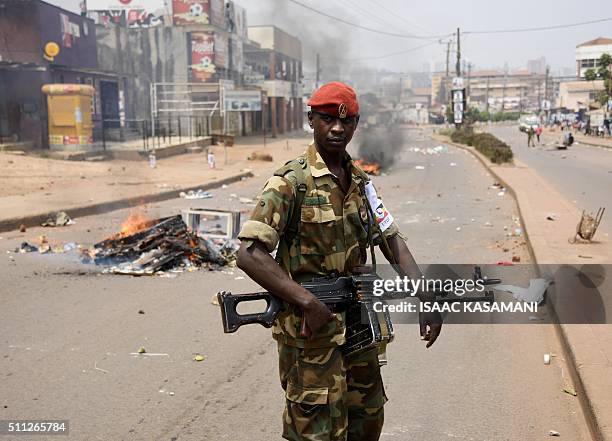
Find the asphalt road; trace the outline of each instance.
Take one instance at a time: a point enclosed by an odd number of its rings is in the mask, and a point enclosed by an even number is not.
[[[542,144],[534,148],[527,148],[527,134],[518,131],[518,126],[492,126],[486,129],[511,145],[515,156],[537,172],[551,183],[564,195],[579,208],[594,212],[600,207],[612,207],[612,196],[609,191],[612,186],[612,149],[579,144],[571,147],[566,150],[558,150],[554,147],[562,137],[562,132],[546,133],[542,136]],[[607,212],[600,225],[598,234],[612,233],[612,222]]]
[[[218,308],[211,303],[211,296],[220,289],[243,292],[257,288],[235,267],[216,272],[202,271],[178,274],[175,278],[104,275],[99,267],[81,264],[74,254],[7,254],[24,240],[35,242],[38,235],[46,234],[51,242],[92,244],[116,232],[129,209],[78,219],[76,225],[55,229],[32,228],[25,233],[11,232],[0,239],[3,263],[0,267],[0,419],[70,419],[70,440],[198,440],[267,441],[279,438],[283,397],[277,376],[276,348],[268,330],[258,326],[245,327],[234,334],[223,335]],[[588,440],[576,397],[561,392],[568,379],[558,342],[550,325],[446,325],[438,342],[427,351],[415,325],[396,325],[396,341],[388,348],[389,364],[383,370],[388,398],[383,440],[548,440],[548,430],[558,430],[564,439]],[[521,237],[507,237],[517,211],[511,199],[491,187],[493,180],[470,154],[450,148],[435,155],[413,150],[437,146],[417,132],[407,141],[398,161],[388,174],[374,180],[419,263],[493,263],[519,255],[524,263],[529,259]],[[214,191],[214,199],[199,201],[172,200],[146,207],[150,217],[174,214],[186,206],[251,209],[229,195],[254,197],[266,177],[260,176]],[[168,354],[150,356],[132,355],[142,345],[150,353]],[[557,354],[550,366],[542,364],[543,353]],[[196,353],[206,356],[203,362],[192,361]]]

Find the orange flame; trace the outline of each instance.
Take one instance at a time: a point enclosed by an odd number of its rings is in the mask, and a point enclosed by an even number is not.
[[[380,169],[380,164],[379,164],[375,162],[368,162],[362,159],[358,159],[354,161],[355,164],[368,174],[374,175],[375,176],[379,176],[381,172]]]
[[[123,237],[131,235],[149,226],[149,221],[147,217],[141,212],[132,212],[128,217],[122,224],[119,235]]]

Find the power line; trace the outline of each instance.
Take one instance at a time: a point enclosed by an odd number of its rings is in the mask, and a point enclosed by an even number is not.
[[[388,32],[364,26],[354,23],[348,21],[338,17],[333,16],[304,4],[296,0],[287,0],[290,2],[298,5],[304,8],[323,16],[350,26],[364,30],[374,33],[400,38],[405,38],[426,40],[430,40],[433,38],[440,38],[445,37],[448,35],[434,36],[429,36],[429,37],[406,34],[401,34],[392,32]]]
[[[347,0],[338,0],[352,8],[354,8],[360,11],[367,16],[372,18],[387,28],[393,28],[398,29],[397,25],[395,25],[389,21],[375,14],[371,11],[369,11],[363,8],[355,1],[351,2]]]
[[[329,61],[334,60],[332,61],[352,62],[357,61],[372,60],[381,59],[393,56],[400,55],[418,50],[438,43],[438,40],[433,42],[429,42],[409,49],[404,50],[383,55],[368,57],[356,58],[348,59],[326,58],[321,58]]]
[[[522,28],[515,29],[497,30],[485,30],[469,31],[465,31],[464,34],[489,34],[512,33],[529,32],[542,31],[574,27],[605,22],[612,21],[612,17],[606,18],[588,21],[569,24],[546,26],[542,27]]]
[[[395,19],[403,22],[411,26],[418,28],[427,32],[427,30],[421,26],[408,20],[404,17],[390,10],[381,2],[374,0],[373,0],[382,10],[386,11],[389,15]]]

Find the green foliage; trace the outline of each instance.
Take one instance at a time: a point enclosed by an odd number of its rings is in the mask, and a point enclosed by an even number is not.
[[[509,145],[508,145],[491,134],[487,133],[474,133],[469,130],[455,130],[451,135],[451,141],[458,143],[465,144],[469,146],[473,146],[481,153],[491,160],[491,162],[499,164],[512,161],[513,155],[512,151]]]
[[[437,133],[443,136],[447,136],[450,137],[455,130],[452,128],[442,128],[437,130]]]
[[[595,81],[597,77],[597,72],[592,68],[585,70],[585,80],[590,81]]]

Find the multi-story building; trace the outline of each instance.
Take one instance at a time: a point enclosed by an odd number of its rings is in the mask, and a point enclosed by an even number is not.
[[[26,0],[22,1],[0,0],[0,142],[8,140],[32,144],[37,147],[48,146],[46,97],[41,90],[42,85],[50,83],[67,83],[88,84],[94,86],[96,91],[93,102],[92,112],[94,119],[100,120],[103,114],[119,119],[122,108],[120,94],[125,78],[110,71],[105,71],[99,66],[96,54],[96,26],[92,20],[38,0]]]
[[[299,39],[274,26],[252,26],[247,29],[250,43],[245,46],[246,71],[251,82],[265,91],[267,98],[267,104],[266,127],[270,127],[272,136],[292,130],[301,129],[303,125],[303,110],[301,77],[302,79],[302,46]]]
[[[599,60],[602,54],[606,53],[612,55],[612,39],[600,37],[593,40],[580,44],[576,48],[575,56],[576,60],[576,76],[579,78],[584,78],[585,72],[589,69],[597,69],[599,66]]]

